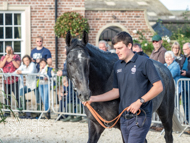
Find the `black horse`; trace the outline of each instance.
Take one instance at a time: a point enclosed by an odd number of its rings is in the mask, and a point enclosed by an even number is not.
[[[88,44],[88,35],[85,31],[83,35],[82,42],[76,39],[72,39],[69,31],[66,36],[67,52],[67,68],[69,80],[70,78],[73,83],[74,87],[78,90],[78,96],[81,101],[88,101],[91,95],[98,95],[106,92],[112,89],[113,77],[113,68],[114,64],[118,59],[117,55],[109,52],[105,52],[92,45]],[[169,70],[162,64],[156,61],[153,61],[154,64],[160,77],[164,88],[163,92],[158,95],[157,97],[152,100],[153,104],[153,111],[157,112],[161,120],[165,130],[165,137],[166,143],[173,143],[172,128],[172,118],[174,110],[174,97],[175,91],[174,82],[171,74]],[[114,100],[106,102],[92,103],[91,106],[105,119],[109,121],[116,117],[118,115],[119,99],[118,100]],[[85,106],[85,112],[89,120],[88,122],[89,136],[88,143],[97,143],[101,134],[105,130],[96,120],[87,108]],[[119,121],[115,127],[120,129]],[[177,121],[174,121],[178,124],[181,124]]]

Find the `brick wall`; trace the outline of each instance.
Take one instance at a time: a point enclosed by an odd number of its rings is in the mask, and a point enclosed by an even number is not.
[[[40,36],[44,37],[44,41],[43,45],[51,51],[52,55],[53,63],[54,68],[55,66],[55,36],[54,32],[55,16],[55,0],[3,0],[3,2],[2,1],[0,2],[1,6],[4,2],[8,2],[8,4],[17,5],[30,5],[31,7],[31,45],[32,49],[36,47],[35,41],[35,37]],[[131,31],[136,30],[148,29],[148,28],[145,22],[144,16],[144,12],[142,11],[90,11],[79,10],[75,11],[81,14],[87,18],[90,25],[89,42],[94,45],[96,45],[95,40],[96,40],[96,36],[99,30],[104,26],[109,23],[119,23],[127,28],[129,32],[133,37],[138,37]],[[72,8],[74,7],[81,8],[79,7],[84,7],[84,0],[58,0],[58,16],[62,15],[64,12],[69,11],[73,11]],[[63,52],[63,51],[65,47],[65,41],[63,38],[59,38],[58,41],[58,67],[61,68],[63,67],[63,63],[65,60],[65,56]],[[146,34],[146,37],[148,37],[152,34],[150,32]],[[112,14],[116,16],[116,20],[112,18]]]
[[[8,2],[9,5],[30,5],[31,7],[31,44],[32,50],[36,45],[35,41],[35,37],[40,36],[42,36],[44,39],[43,45],[51,51],[52,55],[53,63],[54,68],[55,66],[55,36],[54,32],[55,18],[55,0],[4,0],[0,2],[0,6],[1,4],[2,6],[3,2]],[[84,7],[84,0],[58,0],[58,16],[62,15],[64,12],[71,11],[73,7]],[[65,47],[65,43],[63,38],[59,38],[58,41],[58,58],[59,68],[63,68],[63,63],[65,59],[65,55],[63,55],[63,51]],[[79,10],[75,12],[81,13],[84,17],[84,10]]]
[[[134,38],[138,38],[138,35],[135,34],[131,31],[136,30],[146,30],[148,31],[145,35],[147,39],[150,39],[150,37],[152,34],[150,31],[150,30],[146,24],[146,22],[144,16],[144,11],[93,11],[89,10],[85,12],[85,16],[88,20],[90,26],[89,41],[91,44],[96,45],[96,36],[99,30],[104,26],[111,23],[118,23],[124,26],[132,36]],[[116,17],[115,19],[111,16],[115,16]]]

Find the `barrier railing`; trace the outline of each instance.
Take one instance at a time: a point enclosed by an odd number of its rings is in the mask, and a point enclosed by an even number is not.
[[[0,79],[2,87],[1,94],[0,98],[1,102],[8,106],[8,105],[11,107],[12,111],[18,112],[20,111],[24,112],[41,113],[40,118],[39,116],[39,120],[44,112],[45,113],[49,112],[50,108],[50,78],[46,75],[36,73],[28,74],[23,74],[19,75],[14,73],[0,73]],[[2,111],[10,111],[4,105]],[[33,81],[32,83],[30,82]]]
[[[71,115],[82,116],[86,116],[86,114],[84,112],[84,108],[81,102],[78,98],[78,94],[73,88],[71,81],[66,78],[68,77],[62,76],[64,77],[59,77],[55,75],[54,77],[53,75],[53,79],[56,83],[54,86],[52,81],[52,89],[55,89],[53,90],[52,91],[52,109],[54,113],[59,114],[59,115],[56,120],[56,121],[63,115]]]
[[[78,98],[77,92],[73,88],[71,81],[66,78],[68,77],[61,77],[54,75],[51,79],[46,75],[34,73],[25,75],[25,74],[21,75],[6,73],[0,73],[0,84],[2,85],[2,89],[0,98],[1,102],[7,105],[10,105],[13,111],[18,112],[20,108],[24,108],[21,110],[24,112],[30,112],[41,113],[39,120],[43,113],[49,112],[51,108],[54,113],[59,114],[56,121],[63,115],[86,116],[83,105]],[[190,117],[190,78],[180,78],[177,83],[177,87],[175,99],[175,109],[177,112],[178,119],[185,128],[183,132],[181,132],[180,136],[190,125],[189,121]],[[29,86],[30,83],[26,83],[29,76],[35,81],[36,87],[30,91],[29,88],[24,86]],[[152,120],[153,123],[161,123],[159,116],[155,113],[153,113]],[[26,96],[27,101],[31,101],[24,105],[21,104],[25,99]],[[10,111],[4,105],[3,111]],[[39,96],[44,95],[45,91],[48,96]],[[15,100],[6,100],[9,99],[13,99],[13,96]],[[25,91],[20,89],[22,89],[25,87]],[[32,90],[33,94],[30,94]],[[38,83],[40,85],[37,87]],[[42,105],[43,102],[43,107]]]
[[[177,115],[179,120],[183,126],[185,126],[184,130],[180,133],[180,137],[181,135],[189,126],[190,128],[190,121],[189,123],[190,119],[190,78],[180,78],[177,82],[177,89],[176,93],[175,106],[178,112]]]

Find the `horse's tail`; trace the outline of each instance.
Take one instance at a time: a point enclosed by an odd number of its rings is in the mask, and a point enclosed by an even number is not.
[[[183,131],[185,127],[181,125],[180,121],[179,120],[177,117],[177,113],[178,113],[176,108],[175,107],[174,112],[172,120],[173,126],[173,131],[178,132],[182,132]]]

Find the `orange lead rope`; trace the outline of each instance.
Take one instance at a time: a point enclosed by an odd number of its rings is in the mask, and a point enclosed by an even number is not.
[[[119,120],[121,116],[128,108],[127,106],[117,117],[110,121],[108,121],[102,118],[92,107],[93,106],[89,106],[91,105],[87,103],[84,105],[87,106],[87,107],[94,117],[99,123],[102,127],[106,128],[110,128],[114,127]],[[112,126],[108,127],[107,127],[101,122],[108,123],[106,124],[113,122],[114,120],[115,122]],[[139,111],[137,114],[138,116],[141,112],[140,108],[138,111]]]

